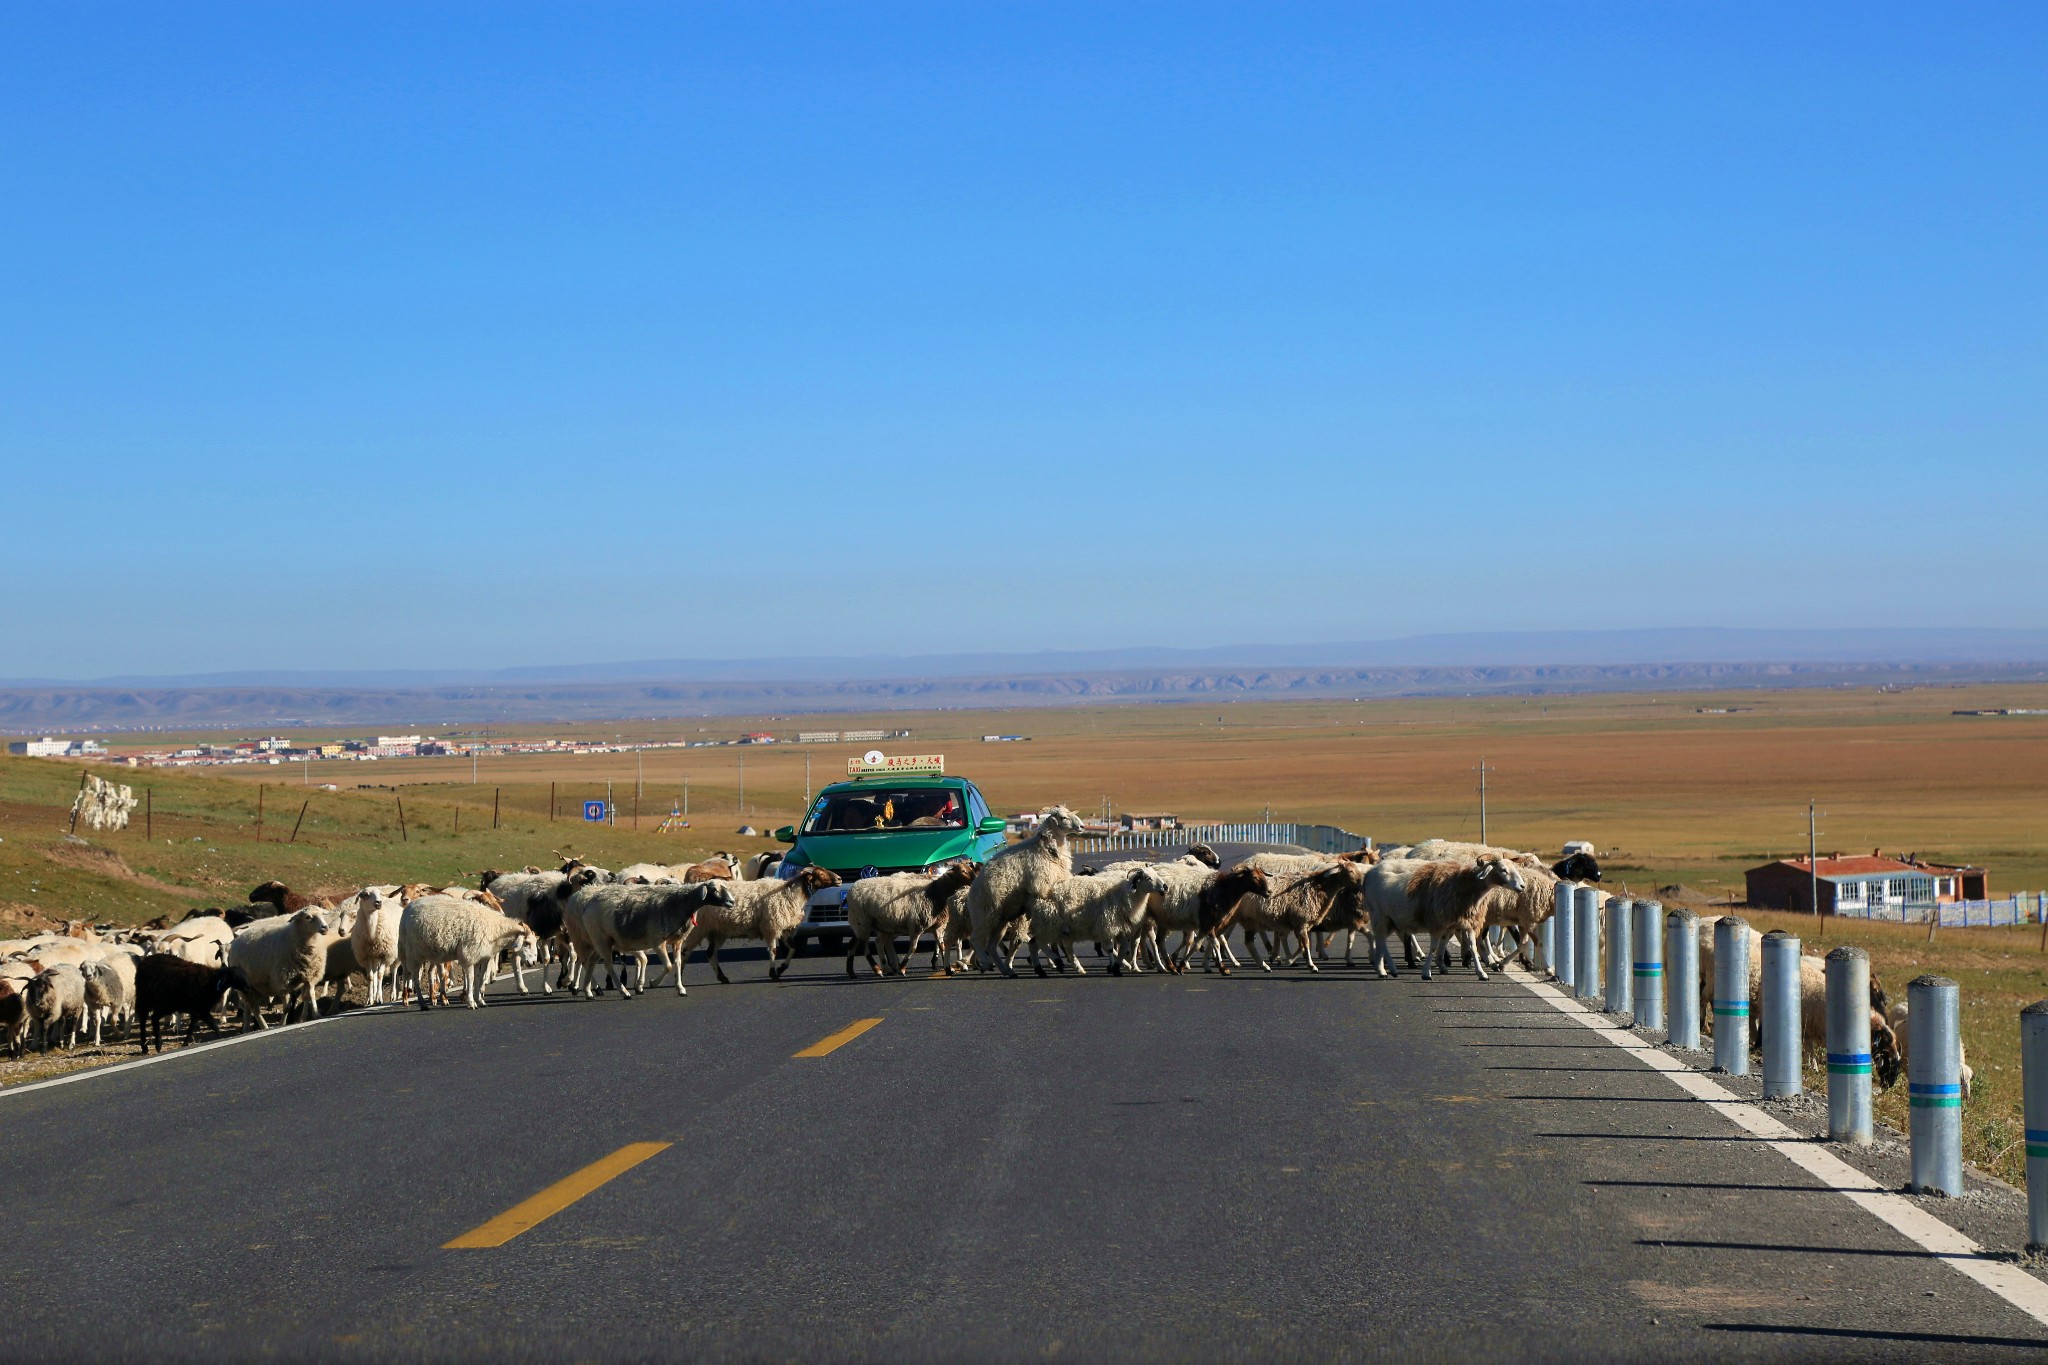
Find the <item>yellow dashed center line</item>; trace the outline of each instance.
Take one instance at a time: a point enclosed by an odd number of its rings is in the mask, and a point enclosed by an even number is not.
[[[882,1022],[882,1018],[869,1018],[856,1021],[850,1025],[793,1054],[794,1058],[816,1058],[825,1056],[857,1038]]]
[[[499,1247],[637,1165],[673,1145],[668,1142],[635,1142],[580,1170],[467,1233],[444,1244],[444,1249],[482,1249]]]

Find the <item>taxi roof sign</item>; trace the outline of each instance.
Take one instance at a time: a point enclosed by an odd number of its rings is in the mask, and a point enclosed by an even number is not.
[[[881,776],[928,775],[944,775],[944,754],[884,756],[877,754],[848,759],[847,772],[850,778]]]

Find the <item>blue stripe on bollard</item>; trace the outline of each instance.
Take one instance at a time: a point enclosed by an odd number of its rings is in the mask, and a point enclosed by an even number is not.
[[[1827,1067],[1830,1073],[1845,1074],[1868,1074],[1872,1068],[1872,1055],[1868,1053],[1857,1053],[1841,1054],[1830,1052],[1827,1056]]]
[[[2025,1129],[2026,1154],[2030,1156],[2048,1156],[2048,1131],[2033,1129]]]
[[[1716,1004],[1713,1008],[1713,1012],[1718,1016],[1745,1017],[1749,1015],[1751,1009],[1746,1001],[1728,1005]]]
[[[1909,1083],[1909,1105],[1916,1107],[1961,1107],[1961,1088],[1959,1084],[1947,1083]]]
[[[1663,971],[1663,963],[1647,963],[1639,962],[1634,964],[1634,974],[1641,977],[1661,976]]]

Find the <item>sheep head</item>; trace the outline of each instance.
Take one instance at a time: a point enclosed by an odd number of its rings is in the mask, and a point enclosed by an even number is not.
[[[842,879],[831,870],[813,865],[805,867],[794,880],[802,886],[807,896],[821,889],[841,884]]]
[[[1187,853],[1201,863],[1213,869],[1220,868],[1220,857],[1209,844],[1201,842],[1197,842],[1188,848]]]
[[[1078,835],[1084,832],[1085,827],[1080,817],[1063,804],[1056,804],[1043,812],[1037,826],[1040,832],[1064,836]]]
[[[1473,875],[1478,882],[1500,885],[1517,892],[1525,891],[1527,883],[1519,868],[1495,854],[1482,854],[1473,864]]]
[[[731,907],[737,903],[737,897],[729,881],[715,880],[700,884],[702,890],[696,893],[699,906],[710,906]]]
[[[1897,1083],[1903,1068],[1895,1033],[1879,1012],[1873,1008],[1870,1021],[1871,1049],[1874,1076],[1880,1090],[1887,1090]]]

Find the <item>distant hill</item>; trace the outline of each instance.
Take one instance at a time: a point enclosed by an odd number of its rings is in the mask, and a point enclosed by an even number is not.
[[[11,732],[260,725],[323,727],[649,719],[691,715],[1022,706],[1174,700],[1374,697],[2022,680],[2048,681],[2048,631],[1742,631],[1577,632],[1435,636],[1342,645],[1272,647],[1273,660],[1229,661],[1256,648],[846,660],[664,661],[504,670],[486,674],[226,674],[196,678],[0,685],[0,728]],[[1382,655],[1376,662],[1314,660],[1367,653]]]
[[[0,689],[428,689],[462,685],[494,687],[555,683],[881,681],[904,679],[990,679],[1072,674],[1288,669],[1429,669],[1469,667],[1815,663],[1888,665],[2048,663],[2048,630],[1903,628],[1811,629],[1692,628],[1427,634],[1392,639],[1312,644],[1246,644],[1192,649],[1149,647],[1109,650],[891,656],[677,659],[507,667],[499,669],[232,671],[195,675],[127,675],[94,679],[0,679]]]

